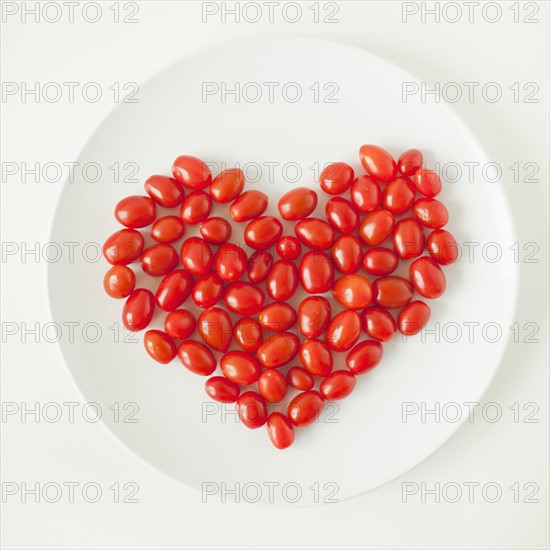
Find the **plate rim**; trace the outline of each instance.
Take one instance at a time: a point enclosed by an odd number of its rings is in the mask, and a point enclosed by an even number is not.
[[[259,41],[288,40],[315,42],[353,50],[359,53],[375,58],[410,78],[411,81],[422,82],[412,72],[390,59],[367,48],[337,40],[298,33],[267,33],[263,35],[251,35],[218,41],[190,50],[168,65],[153,73],[140,84],[140,89],[191,58],[234,44]],[[341,497],[339,501],[360,497],[377,490],[407,474],[428,460],[448,442],[465,423],[466,418],[463,414],[461,420],[454,424],[444,439],[428,454],[412,466],[395,475],[390,475],[366,490]],[[166,471],[144,457],[128,443],[119,437],[102,416],[98,422],[111,437],[141,463],[167,479],[175,482],[199,494],[200,488]],[[489,157],[476,132],[463,119],[452,104],[444,103],[444,107],[452,116],[457,124],[473,142],[483,159],[488,162]],[[510,346],[511,336],[508,330],[495,360],[496,365],[481,392],[476,398],[480,403],[491,386],[506,354]],[[89,145],[121,104],[115,104],[100,118],[89,134],[76,156],[76,161],[80,158]],[[502,187],[500,194],[509,231],[515,243],[517,239],[517,229],[509,196]],[[74,376],[60,340],[55,344],[60,352],[64,367],[79,396],[88,402],[85,392]],[[51,320],[55,322],[52,289],[52,266],[48,264],[45,278],[48,314]],[[48,232],[50,240],[52,240],[63,194],[70,177],[66,176],[56,201]],[[514,263],[513,274],[513,305],[510,311],[512,319],[518,308],[520,273],[519,265]],[[257,504],[272,508],[288,508],[288,504],[265,503],[261,500]],[[301,508],[325,505],[321,503],[294,503],[293,508]]]

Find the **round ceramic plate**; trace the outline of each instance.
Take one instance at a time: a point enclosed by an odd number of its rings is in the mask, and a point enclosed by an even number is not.
[[[203,389],[205,379],[185,370],[177,358],[170,365],[159,365],[149,358],[142,345],[143,333],[129,334],[120,325],[122,302],[107,298],[101,284],[108,265],[104,260],[51,263],[49,267],[49,292],[53,319],[57,322],[97,323],[102,332],[98,338],[91,324],[85,337],[61,341],[63,356],[85,399],[102,405],[102,421],[125,446],[158,470],[190,486],[212,492],[244,486],[263,489],[262,501],[268,501],[269,482],[275,487],[275,503],[291,502],[299,486],[303,503],[346,498],[372,489],[410,470],[444,443],[467,416],[457,419],[450,403],[478,402],[495,373],[504,352],[516,300],[517,272],[509,263],[486,261],[479,246],[473,258],[464,253],[459,263],[446,268],[447,292],[433,304],[428,333],[405,340],[396,337],[384,347],[384,358],[374,371],[360,377],[354,393],[346,400],[328,404],[317,423],[298,431],[294,446],[283,452],[272,447],[265,429],[249,430],[237,422],[233,406],[210,402]],[[417,82],[408,73],[369,52],[338,43],[298,37],[255,37],[219,45],[192,55],[143,84],[133,103],[120,103],[93,134],[78,160],[81,166],[96,162],[103,172],[96,183],[94,165],[84,175],[77,169],[74,181],[65,184],[56,213],[51,240],[57,242],[101,243],[118,227],[113,215],[114,205],[124,196],[143,193],[143,182],[151,174],[170,174],[172,161],[179,154],[193,154],[213,164],[214,171],[238,164],[246,170],[248,189],[259,188],[270,196],[269,213],[276,213],[277,198],[295,186],[317,187],[318,168],[332,161],[346,161],[359,173],[358,147],[366,142],[382,145],[396,156],[412,146],[423,150],[427,166],[464,167],[467,162],[486,164],[484,152],[470,131],[446,104],[402,98],[403,83]],[[506,200],[500,187],[476,179],[446,183],[441,197],[451,213],[448,227],[460,242],[513,244],[514,232]],[[421,416],[423,409],[446,408],[440,420]],[[139,273],[138,286],[154,289],[159,282]],[[161,329],[164,316],[157,312],[151,326]],[[501,338],[494,341],[495,328],[487,322],[504,327]],[[97,247],[88,244],[87,256],[93,259]],[[289,482],[286,495],[276,491]],[[317,207],[322,216],[324,198]]]

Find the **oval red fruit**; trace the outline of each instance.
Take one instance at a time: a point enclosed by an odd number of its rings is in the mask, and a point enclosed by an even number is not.
[[[359,228],[359,237],[369,246],[375,246],[379,245],[389,237],[394,227],[394,218],[390,211],[382,209],[370,212],[364,217]]]
[[[214,264],[216,272],[222,281],[235,281],[243,275],[247,269],[248,259],[243,249],[237,245],[232,243],[225,243],[218,248],[214,257]]]
[[[289,385],[297,389],[302,391],[306,391],[312,389],[314,385],[314,380],[313,376],[309,371],[302,367],[295,366],[295,367],[290,368],[287,374],[287,381]]]
[[[411,218],[407,218],[399,221],[395,226],[393,232],[393,242],[394,250],[401,259],[406,260],[420,256],[423,252],[425,239],[423,229],[419,222]]]
[[[213,307],[202,311],[197,320],[197,329],[204,343],[216,351],[224,352],[228,349],[232,339],[233,333],[231,320],[228,314],[223,310],[217,307]]]
[[[214,178],[210,187],[210,194],[215,201],[219,203],[224,204],[234,200],[241,194],[245,184],[245,179],[243,171],[239,168],[231,168],[223,171]]]
[[[156,292],[155,297],[157,305],[164,311],[172,311],[179,307],[187,298],[191,292],[193,285],[193,280],[191,274],[185,270],[181,269],[170,273],[163,278]]]
[[[423,225],[429,228],[436,229],[440,228],[447,224],[449,218],[448,211],[444,204],[436,199],[426,198],[421,198],[415,201],[413,209],[414,217]]]
[[[244,233],[244,237],[246,244],[252,248],[260,250],[264,250],[274,245],[280,238],[283,230],[281,222],[277,218],[270,216],[261,216],[249,222],[246,227]]]
[[[373,248],[369,248],[366,252],[363,259],[363,267],[367,273],[378,276],[383,276],[388,275],[396,269],[399,261],[397,256],[393,250],[383,247],[375,247]]]
[[[300,345],[299,340],[294,334],[287,332],[283,332],[274,334],[259,347],[257,354],[260,363],[266,368],[278,368],[290,362],[298,353]]]
[[[423,157],[422,152],[417,149],[410,149],[402,153],[397,162],[397,166],[401,174],[405,176],[410,176],[414,174],[422,165],[423,161]]]
[[[182,340],[186,340],[191,336],[195,329],[196,323],[194,315],[186,309],[179,309],[170,312],[165,318],[164,325],[165,332],[172,338]]]
[[[351,310],[344,310],[333,317],[328,326],[327,330],[326,341],[329,347],[335,351],[346,351],[355,345],[361,333],[361,321],[358,313]]]
[[[247,271],[249,280],[254,283],[262,282],[266,277],[273,263],[273,256],[267,251],[260,250],[251,255],[248,261]]]
[[[149,290],[143,289],[135,289],[127,299],[123,307],[122,318],[124,326],[131,331],[138,331],[142,330],[148,326],[153,316],[155,305],[153,294]]]
[[[294,398],[289,405],[287,413],[290,421],[294,426],[303,427],[312,424],[319,416],[324,407],[324,400],[322,396],[319,392],[312,390],[301,393]]]
[[[267,422],[268,414],[265,399],[257,393],[252,391],[247,391],[240,395],[239,399],[237,401],[237,412],[242,423],[247,427],[251,429],[255,429],[261,427]]]
[[[331,401],[343,399],[351,394],[355,387],[356,383],[355,375],[348,371],[340,370],[331,373],[328,377],[324,379],[320,386],[320,392],[326,400],[330,400]]]
[[[365,277],[357,274],[351,274],[343,276],[336,280],[332,288],[332,292],[335,299],[344,307],[348,309],[363,309],[370,304],[372,295],[371,284],[369,280]]]
[[[391,314],[384,308],[377,306],[371,306],[363,311],[361,317],[363,329],[371,338],[383,342],[389,341],[393,337],[397,330],[397,326],[395,321]]]
[[[276,332],[282,332],[287,330],[293,326],[296,322],[297,314],[293,307],[284,302],[278,302],[269,304],[262,309],[259,315],[259,320],[260,324],[264,329]]]
[[[330,304],[326,298],[319,296],[308,297],[301,301],[298,311],[298,325],[302,334],[308,338],[317,338],[325,332],[331,318],[331,308]]]
[[[421,301],[413,301],[403,308],[398,317],[398,324],[400,332],[406,336],[410,336],[416,334],[422,330],[427,323],[430,317],[431,311],[428,305]]]
[[[148,226],[154,222],[156,215],[156,209],[155,202],[148,196],[136,196],[127,197],[118,202],[115,208],[115,217],[119,223],[129,228],[140,228]]]
[[[103,282],[105,292],[111,297],[117,299],[125,298],[131,294],[135,288],[136,278],[134,272],[128,267],[124,265],[115,265],[106,272]]]
[[[305,218],[311,214],[316,207],[318,199],[316,193],[312,189],[301,187],[292,190],[282,196],[278,203],[278,209],[282,218],[286,220],[299,220]]]
[[[432,198],[436,196],[440,193],[442,186],[441,181],[437,173],[425,168],[419,168],[414,175],[414,184],[419,192],[427,197]]]
[[[216,370],[216,359],[208,347],[200,342],[193,340],[186,340],[178,345],[178,357],[184,366],[193,373],[204,376],[209,376]]]
[[[294,441],[294,429],[289,419],[279,412],[274,412],[268,417],[267,424],[268,434],[271,441],[275,447],[282,450],[291,446]]]
[[[213,262],[213,256],[211,248],[205,240],[199,237],[190,237],[183,241],[180,251],[180,258],[183,265],[188,271],[194,275],[203,275],[211,269]]]
[[[344,193],[350,186],[354,177],[354,171],[351,166],[343,162],[336,162],[328,165],[321,171],[319,178],[319,186],[327,193],[333,195],[338,195]]]
[[[144,245],[144,239],[142,235],[139,231],[132,229],[123,229],[114,233],[108,238],[103,246],[103,255],[108,262],[113,265],[127,265],[137,260],[141,256]]]
[[[220,217],[211,217],[201,222],[199,229],[202,237],[208,242],[212,244],[221,244],[227,242],[232,233],[232,228],[228,221]]]
[[[331,249],[331,256],[334,263],[339,271],[346,274],[355,273],[361,267],[362,247],[358,238],[353,235],[342,235],[335,241]]]
[[[444,293],[446,286],[446,281],[444,273],[435,261],[429,257],[422,257],[413,261],[409,268],[409,277],[414,287],[418,293],[426,298],[432,299],[440,297]]]
[[[185,225],[182,219],[176,216],[166,216],[156,220],[151,229],[151,237],[156,241],[160,243],[171,243],[180,239],[185,234]]]
[[[205,309],[216,305],[223,295],[223,283],[219,276],[214,272],[210,271],[198,277],[193,286],[191,295],[194,302],[198,307]]]
[[[177,349],[172,339],[165,332],[158,330],[148,330],[144,336],[144,345],[147,352],[154,360],[162,364],[167,364],[173,360],[177,354]]]
[[[140,259],[141,267],[146,274],[157,277],[166,275],[174,269],[178,263],[178,255],[174,248],[167,244],[156,244],[145,249],[142,254]]]
[[[257,321],[250,317],[243,317],[238,320],[234,327],[234,335],[236,343],[244,350],[248,352],[255,352],[263,342],[263,336],[261,327]]]
[[[311,248],[320,249],[324,250],[328,248],[333,244],[335,236],[335,232],[332,226],[327,222],[318,218],[306,218],[299,221],[295,226],[295,234],[301,243]]]
[[[256,358],[252,355],[243,351],[229,351],[223,355],[220,361],[220,366],[225,377],[234,383],[246,386],[250,385],[257,381],[261,372],[261,367]]]
[[[159,175],[155,175],[148,178],[144,185],[146,191],[151,198],[160,206],[168,208],[173,208],[181,204],[184,197],[184,190],[178,181],[173,178]]]
[[[358,210],[364,213],[375,210],[381,204],[381,192],[379,184],[374,179],[369,176],[361,175],[353,182],[350,192],[350,196],[351,200]]]
[[[382,201],[385,208],[394,214],[403,214],[412,208],[415,198],[415,186],[407,178],[399,177],[390,182],[384,190]]]
[[[322,341],[314,339],[306,339],[300,347],[300,360],[305,369],[315,376],[324,377],[330,373],[333,367],[333,360],[332,353],[328,346]]]
[[[262,308],[265,300],[265,296],[262,290],[255,285],[244,282],[235,282],[228,285],[224,292],[224,303],[229,310],[240,315],[254,315],[259,312]]]
[[[208,193],[201,191],[193,191],[186,196],[180,207],[180,217],[187,225],[194,225],[202,222],[208,218],[212,209],[212,199]]]
[[[344,198],[338,197],[333,197],[326,204],[325,211],[326,217],[330,224],[337,230],[345,234],[355,232],[359,225],[359,216],[353,204]]]
[[[238,385],[222,376],[215,376],[208,379],[205,383],[205,389],[208,395],[214,400],[223,403],[235,403],[239,397],[240,389]]]
[[[310,294],[315,294],[327,292],[332,286],[334,278],[334,269],[331,261],[328,255],[321,251],[317,250],[305,252],[300,262],[299,271],[300,282],[303,288]]]
[[[375,280],[372,286],[372,291],[373,301],[379,306],[387,308],[399,308],[404,306],[412,300],[413,288],[408,280],[398,276],[386,276]]]
[[[284,236],[277,242],[276,247],[276,251],[280,258],[284,260],[292,261],[298,258],[302,252],[302,248],[300,243],[297,238],[290,236]]]
[[[451,233],[445,230],[440,229],[436,229],[429,234],[426,243],[426,247],[430,255],[438,264],[445,265],[451,264],[457,260],[459,256],[459,251],[457,242]]]
[[[266,194],[256,190],[251,190],[245,192],[236,199],[230,206],[230,214],[233,220],[237,222],[244,222],[256,218],[264,213],[268,205],[268,198]]]
[[[210,170],[206,163],[193,156],[183,155],[176,158],[173,164],[172,171],[175,178],[178,182],[186,187],[197,190],[199,190],[209,186],[212,182],[212,175]]]
[[[359,152],[361,162],[366,171],[373,177],[380,182],[387,183],[395,177],[397,170],[396,164],[392,156],[383,148],[373,145],[362,145]]]
[[[266,288],[267,292],[272,299],[278,301],[285,301],[292,297],[296,290],[299,283],[298,269],[294,263],[284,260],[279,260],[273,264],[267,276],[266,283]]]
[[[283,375],[276,369],[266,369],[261,374],[258,380],[258,391],[267,401],[273,403],[280,402],[286,394],[288,389],[288,385],[284,375]]]
[[[381,361],[383,353],[383,348],[380,342],[372,340],[368,340],[360,343],[353,348],[348,354],[346,358],[346,364],[353,374],[358,375],[365,373],[373,369]]]

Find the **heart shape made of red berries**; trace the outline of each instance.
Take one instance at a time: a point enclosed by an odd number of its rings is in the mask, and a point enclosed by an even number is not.
[[[403,153],[396,162],[386,150],[373,145],[362,145],[359,155],[366,173],[356,176],[352,167],[342,162],[328,164],[320,174],[319,184],[327,199],[323,218],[311,216],[319,205],[318,193],[304,186],[285,193],[278,202],[279,217],[265,215],[269,198],[259,190],[244,191],[245,177],[240,168],[225,169],[213,178],[207,163],[193,156],[178,156],[172,167],[173,177],[153,175],[145,183],[146,196],[128,196],[115,205],[115,218],[125,227],[111,235],[102,247],[105,258],[112,266],[104,276],[104,289],[113,298],[126,298],[122,316],[125,327],[136,332],[149,326],[156,308],[166,312],[163,330],[148,330],[143,337],[146,350],[152,358],[165,365],[177,357],[190,372],[209,377],[204,385],[209,397],[223,403],[236,403],[240,421],[250,429],[266,425],[271,442],[281,450],[294,442],[294,427],[305,427],[317,419],[326,401],[342,399],[353,393],[357,376],[372,370],[382,359],[383,345],[399,331],[406,336],[417,334],[429,320],[430,308],[424,301],[412,299],[415,292],[425,299],[436,299],[445,291],[446,279],[440,266],[455,262],[459,251],[454,237],[442,227],[448,222],[448,211],[436,198],[442,187],[439,176],[424,166],[422,153],[414,148]],[[146,275],[162,278],[155,293],[143,288],[136,289],[136,276],[128,265],[139,260]],[[267,403],[280,403],[290,387],[299,391],[284,411],[268,412]],[[335,354],[345,354],[346,369],[333,370]],[[145,248],[141,229],[149,226],[154,245]],[[408,278],[393,274],[401,263],[408,262]],[[198,316],[182,307],[189,298],[201,311]],[[211,216],[213,204],[225,205],[224,216]],[[184,238],[187,226],[198,226],[200,235]],[[294,235],[284,235],[284,225],[293,224]],[[302,292],[298,307],[288,304]],[[235,228],[244,229],[240,240],[235,239]],[[158,217],[158,209],[176,209]],[[301,365],[288,367],[298,355]],[[183,239],[178,253],[173,246]],[[212,376],[220,364],[221,374]]]

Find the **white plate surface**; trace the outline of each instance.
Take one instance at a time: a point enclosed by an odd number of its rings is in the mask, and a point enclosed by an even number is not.
[[[374,371],[360,378],[353,396],[327,408],[317,424],[299,432],[294,446],[283,453],[272,447],[264,429],[251,431],[236,422],[232,407],[210,403],[203,390],[204,379],[186,371],[177,360],[165,367],[151,361],[143,349],[141,333],[124,343],[127,332],[121,330],[117,343],[113,324],[120,326],[121,301],[110,300],[102,291],[102,277],[107,268],[105,260],[50,263],[48,284],[53,318],[56,322],[98,323],[103,333],[96,343],[62,338],[62,351],[70,371],[86,400],[101,403],[103,423],[124,445],[160,471],[199,490],[204,482],[254,484],[297,482],[309,496],[300,503],[316,501],[308,487],[319,482],[323,499],[333,488],[325,483],[337,484],[339,499],[366,492],[408,471],[441,446],[462,422],[421,422],[418,414],[403,422],[403,402],[419,407],[479,401],[500,363],[516,303],[517,270],[513,262],[487,262],[478,254],[471,263],[465,255],[459,263],[446,269],[448,289],[442,298],[433,303],[429,328],[439,330],[439,341],[432,335],[387,343],[383,361]],[[296,37],[256,37],[228,43],[197,53],[151,79],[138,92],[139,103],[119,104],[91,137],[77,162],[96,162],[104,169],[98,183],[87,183],[78,172],[74,182],[66,182],[53,225],[52,242],[102,243],[117,227],[112,208],[123,196],[143,193],[143,181],[153,173],[169,174],[172,161],[178,154],[192,154],[214,163],[247,165],[252,180],[261,166],[260,180],[246,188],[260,188],[270,196],[270,212],[275,213],[278,198],[289,189],[301,185],[315,187],[315,167],[336,160],[346,161],[361,172],[357,151],[361,143],[379,143],[396,155],[413,146],[423,150],[428,167],[436,162],[487,162],[482,148],[455,113],[445,103],[402,101],[402,83],[416,81],[407,72],[366,51],[332,42]],[[441,197],[450,210],[449,229],[460,242],[498,242],[504,248],[514,242],[514,230],[501,186],[479,182],[467,183],[465,176],[460,183],[446,184]],[[231,88],[240,83],[240,102],[228,94],[224,103],[220,92],[203,98],[204,83]],[[111,404],[138,403],[137,423],[122,422],[132,406],[115,422]],[[132,163],[139,165],[138,183],[114,182],[112,164],[119,163],[122,177],[129,175]],[[481,336],[482,326],[494,321],[506,330],[494,344]],[[303,97],[294,104],[282,99],[282,88],[289,82],[297,83]],[[152,288],[159,282],[139,274],[138,285]],[[468,336],[468,322],[480,323],[472,343]],[[269,102],[267,82],[276,82],[274,101]],[[243,93],[251,100],[259,88],[263,94],[258,102],[245,101]],[[160,328],[164,317],[157,313],[152,326]],[[336,89],[337,85],[334,103],[322,101]],[[291,98],[296,84],[285,88]],[[316,103],[312,87],[321,92]],[[295,163],[302,169],[296,180]]]

